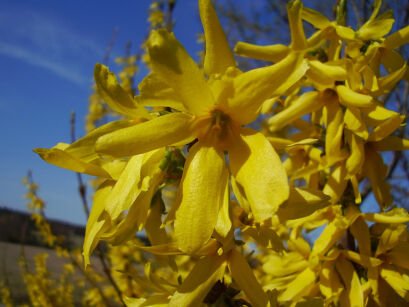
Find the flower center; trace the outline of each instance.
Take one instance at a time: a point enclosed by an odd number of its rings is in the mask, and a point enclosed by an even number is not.
[[[198,116],[195,120],[193,124],[194,129],[197,131],[197,136],[199,140],[207,143],[211,146],[214,146],[222,150],[227,149],[236,135],[238,135],[238,131],[240,126],[235,123],[228,114],[218,108],[216,108],[211,110],[208,114],[202,116]]]

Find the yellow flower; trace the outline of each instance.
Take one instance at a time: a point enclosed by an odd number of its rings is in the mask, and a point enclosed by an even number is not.
[[[96,145],[97,152],[119,158],[138,154],[158,148],[175,144],[185,144],[196,137],[199,141],[190,149],[185,166],[180,193],[181,201],[176,213],[175,231],[179,249],[191,253],[197,250],[210,238],[216,225],[219,210],[228,199],[228,171],[224,151],[227,151],[231,173],[247,198],[256,221],[261,222],[270,217],[287,198],[289,193],[286,174],[279,158],[270,144],[262,134],[242,126],[250,123],[257,118],[261,104],[275,92],[291,87],[303,74],[307,68],[305,63],[298,53],[294,53],[278,64],[242,73],[236,68],[234,59],[216,14],[209,0],[199,0],[199,6],[206,39],[206,52],[203,73],[174,36],[163,29],[152,31],[148,43],[151,67],[155,76],[155,85],[161,84],[177,101],[166,105],[187,112],[173,112],[134,126],[112,132],[98,138]],[[104,67],[97,65],[95,75],[98,83],[104,83],[98,72],[103,71]],[[138,100],[144,105],[149,105],[143,94]],[[160,98],[156,97],[155,106]]]

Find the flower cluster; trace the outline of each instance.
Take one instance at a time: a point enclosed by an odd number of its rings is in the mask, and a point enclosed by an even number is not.
[[[61,167],[100,178],[102,182],[96,191],[84,241],[83,254],[86,266],[90,264],[90,255],[101,240],[109,242],[117,249],[118,272],[130,281],[123,300],[130,306],[171,306],[232,305],[273,306],[303,302],[320,306],[364,306],[394,304],[409,300],[409,234],[405,223],[409,222],[409,214],[405,209],[394,207],[382,152],[409,150],[409,141],[393,134],[404,124],[404,116],[387,108],[380,98],[391,91],[401,79],[409,80],[407,65],[396,49],[409,42],[409,26],[389,35],[394,19],[389,12],[379,15],[381,1],[375,1],[372,16],[356,31],[303,6],[300,0],[290,1],[287,6],[292,43],[262,46],[239,42],[234,49],[237,55],[265,61],[273,64],[243,72],[239,69],[218,18],[210,0],[199,0],[200,17],[204,28],[205,50],[203,69],[197,65],[174,35],[158,25],[164,23],[162,14],[151,14],[154,27],[146,43],[147,59],[151,72],[141,81],[137,97],[104,65],[96,64],[94,74],[98,94],[121,119],[100,126],[72,144],[59,143],[51,149],[38,148],[34,151],[48,162]],[[361,184],[368,179],[379,208],[379,213],[361,212]],[[125,259],[141,252],[154,255],[151,261],[138,259],[145,266],[143,275],[134,256],[128,263]],[[307,242],[304,233],[320,227],[324,229],[311,245]],[[260,132],[247,126],[264,114],[264,129]],[[134,238],[139,231],[145,231],[149,244],[135,243]],[[305,36],[303,21],[310,23],[316,30],[309,38]]]

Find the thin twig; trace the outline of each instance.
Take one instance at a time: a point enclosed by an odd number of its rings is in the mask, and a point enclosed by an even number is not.
[[[103,251],[99,244],[97,247],[97,254],[103,268],[104,273],[114,288],[117,294],[122,305],[126,306],[125,302],[124,302],[122,297],[122,293],[112,276],[111,271],[105,259]],[[86,195],[86,185],[83,183],[81,174],[77,172],[78,185],[78,189],[82,202],[84,211],[88,220],[89,214],[89,209],[87,200]],[[75,136],[75,113],[73,110],[71,113],[70,127],[71,135],[71,139],[72,143],[75,142],[76,137]]]
[[[353,10],[356,17],[356,19],[358,27],[361,27],[363,23],[362,22],[361,16],[360,15],[359,10],[355,1],[356,0],[351,0],[351,5]]]
[[[106,49],[105,54],[102,61],[103,64],[106,65],[108,64],[110,55],[113,47],[115,43],[117,35],[119,31],[119,27],[115,27],[110,40],[108,44]]]

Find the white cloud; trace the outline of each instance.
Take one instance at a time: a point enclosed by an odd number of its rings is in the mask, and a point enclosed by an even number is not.
[[[80,73],[68,68],[64,65],[54,61],[50,61],[50,59],[34,53],[29,50],[25,49],[21,47],[7,44],[0,42],[0,54],[22,60],[29,64],[37,66],[46,69],[55,74],[67,80],[79,85],[87,85],[87,79],[83,77]]]
[[[78,33],[68,25],[64,24],[64,19],[54,17],[35,10],[22,7],[8,7],[4,10],[0,11],[0,54],[6,56],[21,60],[26,63],[40,67],[73,83],[87,86],[91,76],[88,76],[89,72],[89,68],[96,60],[101,59],[105,48],[86,36],[82,33]]]

